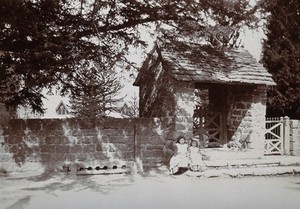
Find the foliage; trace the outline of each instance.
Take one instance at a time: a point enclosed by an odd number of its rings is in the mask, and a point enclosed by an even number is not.
[[[298,0],[291,0],[287,1],[283,0],[274,0],[270,1],[265,1],[264,8],[266,13],[270,14],[267,19],[266,32],[267,39],[263,42],[263,56],[262,61],[264,65],[273,76],[273,78],[277,84],[277,86],[273,87],[268,90],[268,95],[267,114],[270,116],[279,116],[286,115],[292,118],[300,118],[300,5]]]
[[[131,99],[133,99],[127,103],[124,104],[123,107],[120,108],[120,111],[123,117],[138,118],[139,116],[139,107],[138,98],[135,94]]]
[[[82,87],[74,85],[79,82],[78,69],[86,69],[91,62],[96,63],[103,70],[114,69],[117,64],[123,68],[131,67],[132,63],[125,59],[130,46],[145,46],[145,41],[140,35],[139,26],[155,25],[159,27],[166,24],[173,27],[176,33],[187,34],[193,34],[196,30],[199,36],[204,36],[212,42],[218,43],[223,42],[229,47],[231,38],[236,39],[239,34],[235,32],[243,25],[254,26],[255,14],[256,7],[250,7],[247,0],[172,0],[104,0],[100,1],[95,0],[0,0],[0,87],[14,84],[14,87],[3,96],[1,87],[0,96],[1,100],[8,106],[13,107],[20,105],[28,105],[32,107],[33,111],[44,112],[42,101],[43,95],[42,90],[46,88],[50,91],[54,89],[62,94],[73,93]],[[235,30],[223,30],[229,27]],[[16,78],[12,84],[12,77]]]
[[[117,103],[123,99],[117,97],[119,91],[122,87],[119,82],[114,72],[108,70],[104,71],[97,68],[92,67],[87,70],[85,69],[78,69],[77,76],[81,77],[77,79],[77,83],[75,83],[78,87],[75,92],[71,95],[70,103],[70,107],[74,115],[78,117],[91,119],[104,117],[116,109]]]
[[[0,103],[0,127],[6,124],[13,115],[12,114],[8,109],[7,111],[7,109],[3,103]]]

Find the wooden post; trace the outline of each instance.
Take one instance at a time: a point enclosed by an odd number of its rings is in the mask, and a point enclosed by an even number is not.
[[[290,149],[290,121],[288,116],[285,116],[284,119],[284,153],[285,155],[289,155],[291,154]]]
[[[140,145],[141,145],[139,140],[140,140],[138,136],[141,134],[138,133],[137,126],[135,123],[134,128],[134,154],[135,162],[137,170],[140,174],[143,173],[143,163],[141,158],[141,154]]]
[[[283,155],[285,154],[285,121],[283,117],[279,117],[281,118],[275,118],[272,120],[277,121],[280,123],[280,129],[278,133],[278,130],[274,129],[276,135],[280,136],[280,140],[281,144],[280,154]]]

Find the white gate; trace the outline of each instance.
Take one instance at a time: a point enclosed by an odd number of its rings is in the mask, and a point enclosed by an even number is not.
[[[282,155],[284,154],[289,155],[290,153],[290,148],[289,127],[289,118],[287,117],[282,117],[280,118],[267,118],[266,121],[265,143],[265,155]]]

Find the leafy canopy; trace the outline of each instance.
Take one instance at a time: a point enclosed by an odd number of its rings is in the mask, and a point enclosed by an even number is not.
[[[264,3],[265,12],[269,14],[266,25],[266,35],[267,37],[263,44],[263,56],[262,61],[264,65],[273,76],[273,78],[278,85],[268,90],[268,97],[267,114],[270,116],[279,116],[286,115],[292,118],[300,118],[300,5],[298,0],[291,0],[287,1],[283,0],[269,0]]]
[[[140,36],[139,25],[147,26],[153,24],[158,28],[162,25],[169,25],[174,28],[174,32],[184,34],[192,34],[197,31],[201,36],[205,36],[212,42],[224,42],[228,47],[230,38],[239,36],[235,32],[243,25],[254,26],[256,7],[248,6],[248,0],[122,0],[0,0],[0,94],[1,102],[13,108],[19,105],[29,105],[34,111],[43,112],[42,95],[42,90],[46,88],[50,91],[54,90],[63,94],[76,92],[79,77],[78,69],[86,68],[92,62],[97,64],[101,70],[114,69],[117,64],[123,68],[133,65],[126,59],[130,46],[145,46],[145,40]],[[234,30],[228,32],[224,28],[232,27]]]

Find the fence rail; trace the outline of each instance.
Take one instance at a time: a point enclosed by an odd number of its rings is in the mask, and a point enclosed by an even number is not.
[[[265,155],[282,155],[284,154],[289,155],[290,153],[290,139],[289,137],[290,133],[289,124],[289,118],[287,117],[281,117],[279,118],[266,118],[266,122],[265,143]]]

